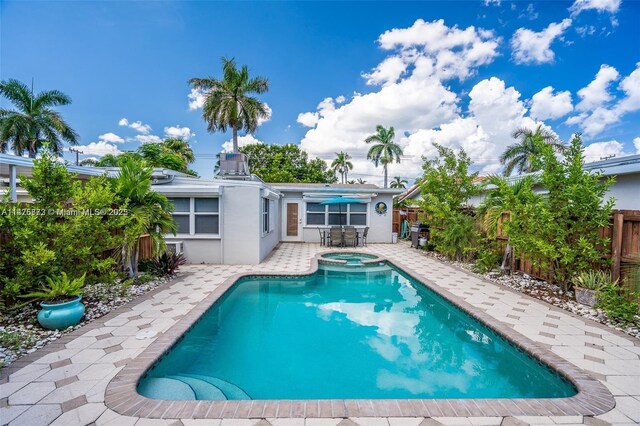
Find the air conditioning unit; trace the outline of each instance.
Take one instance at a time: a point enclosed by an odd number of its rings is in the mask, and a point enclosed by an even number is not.
[[[224,176],[249,176],[248,158],[245,154],[239,153],[220,153],[220,160],[219,175]]]
[[[181,241],[175,241],[171,242],[166,242],[167,252],[169,253],[178,254],[183,253],[183,242]]]

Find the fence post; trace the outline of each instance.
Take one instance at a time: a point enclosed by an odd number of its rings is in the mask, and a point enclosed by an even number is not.
[[[620,270],[622,251],[623,226],[624,220],[624,213],[613,213],[613,221],[612,238],[611,245],[612,243],[611,257],[612,261],[611,270],[611,274],[614,281],[620,279]]]

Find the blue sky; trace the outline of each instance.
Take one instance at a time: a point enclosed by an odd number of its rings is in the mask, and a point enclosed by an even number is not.
[[[36,91],[55,88],[72,96],[73,104],[60,109],[67,121],[79,132],[84,150],[94,156],[112,150],[128,150],[170,134],[188,137],[198,158],[194,168],[205,178],[213,175],[214,156],[231,135],[207,133],[200,109],[190,104],[188,78],[220,75],[220,58],[227,55],[248,66],[253,74],[269,78],[271,91],[261,97],[272,109],[272,118],[241,142],[298,143],[313,156],[331,159],[336,151],[345,150],[355,158],[352,176],[379,183],[383,172],[365,160],[367,147],[362,140],[380,124],[396,127],[396,140],[405,148],[402,164],[391,167],[390,174],[412,179],[420,173],[421,155],[433,155],[432,141],[467,150],[483,173],[498,171],[497,157],[512,140],[509,135],[516,126],[547,125],[565,141],[575,132],[583,132],[589,160],[598,160],[601,156],[633,154],[640,150],[640,2],[613,0],[513,2],[491,0],[443,2],[141,2],[55,2],[1,1],[0,6],[0,79],[14,78],[30,83],[33,77]]]

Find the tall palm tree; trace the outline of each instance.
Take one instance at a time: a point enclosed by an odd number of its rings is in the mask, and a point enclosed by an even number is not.
[[[0,152],[6,152],[10,145],[15,155],[21,155],[27,150],[30,158],[35,158],[36,154],[42,147],[47,146],[56,154],[61,155],[63,150],[63,140],[72,145],[78,145],[78,135],[52,107],[67,105],[71,103],[71,99],[63,93],[57,90],[52,90],[41,92],[36,95],[23,82],[13,79],[0,82],[0,95],[6,98],[14,105],[16,109],[0,109]]]
[[[556,152],[561,154],[565,152],[566,146],[559,140],[555,134],[540,125],[534,131],[528,128],[524,127],[517,128],[512,134],[513,138],[520,139],[520,141],[507,147],[500,158],[500,163],[505,165],[504,176],[509,176],[517,168],[518,174],[529,173],[539,170],[539,168],[536,164],[536,159],[541,157],[542,151],[540,147],[544,144],[550,145]]]
[[[391,188],[398,188],[405,189],[408,182],[407,180],[403,179],[399,176],[395,176],[393,180],[390,185]]]
[[[222,58],[223,72],[223,79],[219,80],[212,77],[190,79],[189,83],[196,89],[204,91],[205,99],[203,109],[203,118],[207,123],[207,128],[209,132],[220,131],[225,132],[230,127],[233,133],[233,152],[238,154],[238,133],[241,129],[251,134],[257,129],[259,120],[268,118],[268,110],[266,105],[250,95],[266,93],[269,87],[267,79],[260,77],[250,78],[248,68],[245,64],[238,70],[234,59]]]
[[[395,134],[394,128],[385,129],[381,124],[376,127],[376,134],[369,136],[365,139],[365,142],[375,144],[368,150],[367,159],[372,160],[377,168],[378,164],[383,164],[384,174],[384,188],[387,188],[388,173],[387,168],[388,164],[394,161],[398,163],[400,162],[400,157],[402,154],[402,148],[393,141]]]
[[[158,254],[165,247],[164,234],[177,232],[177,226],[171,215],[172,205],[165,196],[151,190],[151,182],[152,168],[144,166],[143,162],[126,156],[125,160],[120,162],[120,170],[118,176],[114,181],[115,191],[122,206],[126,206],[128,213],[128,223],[124,230],[124,241],[122,249],[122,256],[123,264],[130,278],[138,274],[139,247],[138,241],[141,235],[149,234],[153,241],[154,253]]]
[[[332,162],[331,167],[335,173],[339,173],[341,176],[341,184],[347,182],[348,175],[348,171],[353,169],[353,164],[349,161],[351,157],[348,153],[342,152],[336,153],[336,159]]]

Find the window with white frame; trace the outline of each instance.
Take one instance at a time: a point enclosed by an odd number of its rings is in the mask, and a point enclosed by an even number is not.
[[[275,230],[275,201],[267,198],[262,198],[262,234],[265,235]]]
[[[318,203],[306,202],[306,222],[307,226],[329,226],[340,225],[363,226],[367,225],[367,210],[368,203],[348,204],[343,204],[323,205]]]
[[[168,199],[174,206],[173,217],[178,227],[177,234],[188,235],[219,235],[219,198],[191,197],[177,197]]]

